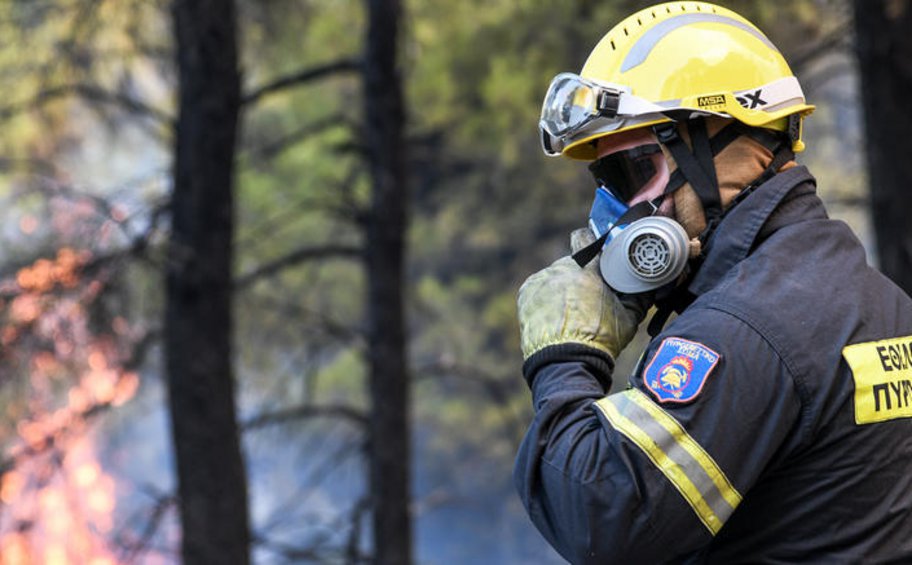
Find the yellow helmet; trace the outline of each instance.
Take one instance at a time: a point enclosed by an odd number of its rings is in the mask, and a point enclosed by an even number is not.
[[[562,154],[575,159],[595,160],[595,140],[616,133],[671,121],[671,117],[715,115],[732,118],[749,126],[767,128],[787,132],[792,140],[792,149],[797,153],[805,148],[799,137],[801,120],[815,108],[807,104],[800,86],[782,55],[763,33],[747,20],[731,10],[705,2],[671,2],[644,9],[625,19],[605,35],[593,50],[579,75],[563,73],[553,79],[543,106],[540,125],[544,151],[550,155]]]

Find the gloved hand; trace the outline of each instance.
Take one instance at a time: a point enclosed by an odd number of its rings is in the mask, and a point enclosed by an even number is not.
[[[598,257],[582,268],[568,255],[528,278],[519,290],[518,305],[523,360],[549,346],[570,343],[582,344],[607,353],[613,360],[634,336],[652,301],[652,295],[627,295],[621,298],[608,287],[600,275]],[[594,241],[591,231],[585,228],[572,232],[571,247],[574,253]]]

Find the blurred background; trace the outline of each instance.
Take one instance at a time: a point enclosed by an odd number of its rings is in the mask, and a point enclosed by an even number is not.
[[[580,70],[590,49],[618,20],[651,2],[510,0],[2,0],[0,59],[0,441],[0,562],[14,564],[221,563],[299,563],[546,564],[562,562],[531,526],[511,484],[512,459],[531,416],[530,396],[522,376],[514,296],[524,278],[567,252],[567,234],[586,220],[594,188],[584,164],[542,156],[537,127],[541,98],[555,73]],[[902,215],[908,156],[909,12],[906,1],[855,2],[832,0],[720,1],[757,24],[783,52],[817,110],[806,122],[804,164],[810,166],[831,215],[852,225],[872,261],[909,290],[910,232]],[[615,380],[623,383],[647,337],[639,336],[620,361]]]

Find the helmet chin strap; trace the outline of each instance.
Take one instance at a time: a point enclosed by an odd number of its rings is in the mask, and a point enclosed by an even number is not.
[[[714,152],[708,135],[705,118],[685,121],[693,149],[690,149],[679,134],[676,122],[665,123],[653,128],[659,142],[669,150],[686,182],[690,184],[700,201],[706,218],[707,225],[717,222],[722,213],[721,197],[713,158],[722,148]],[[665,191],[667,195],[681,186],[676,186],[671,190],[671,181]]]
[[[665,189],[665,195],[670,195],[686,183],[690,184],[701,203],[706,221],[706,227],[698,237],[701,245],[705,249],[715,229],[729,210],[757,187],[770,178],[795,155],[791,148],[793,139],[790,132],[787,140],[783,135],[760,128],[749,127],[737,122],[727,125],[710,139],[708,135],[705,118],[684,121],[693,147],[692,151],[680,136],[675,122],[661,124],[652,128],[660,143],[667,147],[678,166]],[[720,188],[713,159],[740,136],[748,136],[773,154],[773,160],[760,176],[746,185],[730,205],[728,210],[722,211]]]

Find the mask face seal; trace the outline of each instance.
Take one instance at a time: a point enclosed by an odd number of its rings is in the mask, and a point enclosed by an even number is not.
[[[646,144],[626,150],[613,153],[600,158],[590,164],[589,169],[593,175],[598,185],[606,187],[624,202],[628,202],[654,177],[657,172],[652,156],[662,151],[658,144]]]

